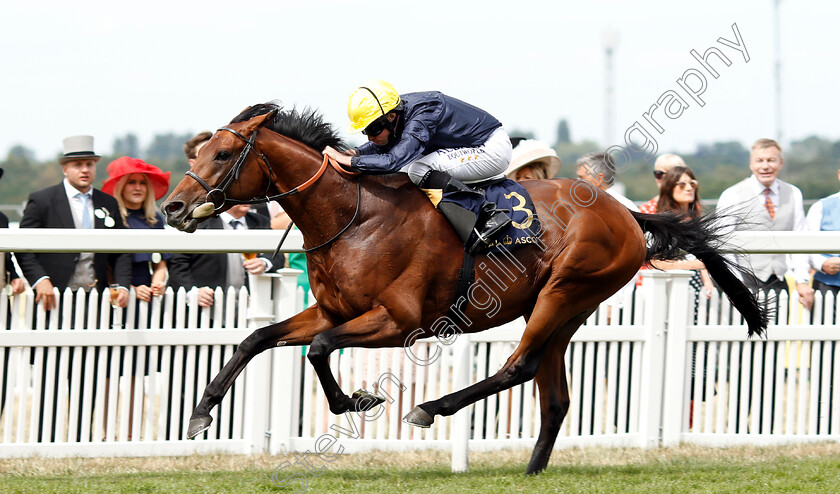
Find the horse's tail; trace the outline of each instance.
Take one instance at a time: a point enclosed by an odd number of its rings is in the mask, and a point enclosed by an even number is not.
[[[729,298],[733,305],[744,317],[748,325],[748,336],[765,334],[768,322],[768,313],[766,308],[758,302],[755,294],[751,293],[734,272],[749,273],[747,268],[737,265],[724,257],[716,246],[721,244],[720,227],[714,223],[719,219],[712,214],[701,218],[691,218],[686,215],[677,213],[645,214],[630,211],[648,238],[648,246],[646,260],[678,260],[684,257],[685,252],[691,253],[703,262],[712,278]]]

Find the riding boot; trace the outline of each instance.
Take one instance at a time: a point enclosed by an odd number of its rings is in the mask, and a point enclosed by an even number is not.
[[[497,209],[496,204],[485,199],[483,192],[471,188],[446,173],[434,170],[428,171],[417,185],[424,189],[442,189],[443,195],[453,197],[461,196],[462,202],[478,206],[476,212],[456,202],[440,201],[436,207],[445,215],[463,242],[467,251],[474,254],[486,248],[504,228],[510,224],[511,220],[506,210]]]
[[[495,203],[487,201],[482,206],[482,210],[479,216],[474,233],[475,237],[474,241],[466,246],[469,253],[474,254],[483,249],[489,246],[492,241],[512,222],[511,218],[506,214],[508,210],[503,210],[497,209]]]

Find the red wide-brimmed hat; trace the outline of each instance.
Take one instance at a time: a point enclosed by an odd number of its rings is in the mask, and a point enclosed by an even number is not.
[[[115,186],[121,177],[135,173],[141,173],[146,175],[154,188],[155,199],[158,200],[164,196],[167,192],[169,187],[170,171],[164,172],[156,166],[147,163],[139,159],[128,157],[121,157],[108,164],[106,171],[108,178],[103,182],[102,191],[107,193],[113,195]]]

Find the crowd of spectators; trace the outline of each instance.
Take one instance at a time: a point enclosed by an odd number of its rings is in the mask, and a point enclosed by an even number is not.
[[[196,290],[199,306],[212,306],[215,287],[247,287],[247,275],[275,271],[286,263],[282,255],[276,259],[270,254],[194,254],[140,253],[111,254],[107,253],[16,253],[15,257],[23,277],[18,276],[11,253],[2,257],[0,268],[4,275],[0,285],[12,295],[24,292],[26,279],[35,294],[35,302],[48,311],[57,307],[55,289],[62,293],[68,287],[76,294],[96,288],[102,294],[109,288],[113,307],[127,307],[129,300],[129,289],[133,289],[137,299],[146,302],[164,294],[167,286]],[[25,228],[117,229],[164,229],[164,219],[156,205],[169,191],[171,173],[136,158],[124,156],[109,163],[101,189],[95,188],[97,165],[102,157],[94,152],[94,138],[85,134],[63,139],[63,153],[58,161],[65,178],[59,184],[30,193],[19,226]],[[237,230],[272,227],[272,218],[277,228],[285,228],[290,221],[277,203],[252,209],[247,206],[237,206],[202,224],[202,228]],[[213,135],[202,131],[185,143],[184,150],[191,166],[201,148]],[[9,227],[7,218],[0,214],[0,227]]]

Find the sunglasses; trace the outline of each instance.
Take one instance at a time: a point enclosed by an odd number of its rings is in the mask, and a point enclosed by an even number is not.
[[[362,129],[362,134],[371,137],[375,137],[382,133],[382,131],[386,129],[388,122],[384,116],[379,118],[370,124],[363,130]]]
[[[665,174],[665,172],[660,170],[654,170],[653,173],[654,177],[658,180],[658,179],[662,179]]]
[[[682,189],[686,189],[689,185],[694,189],[697,189],[698,185],[698,181],[696,180],[692,180],[688,182],[678,182],[674,185]]]

